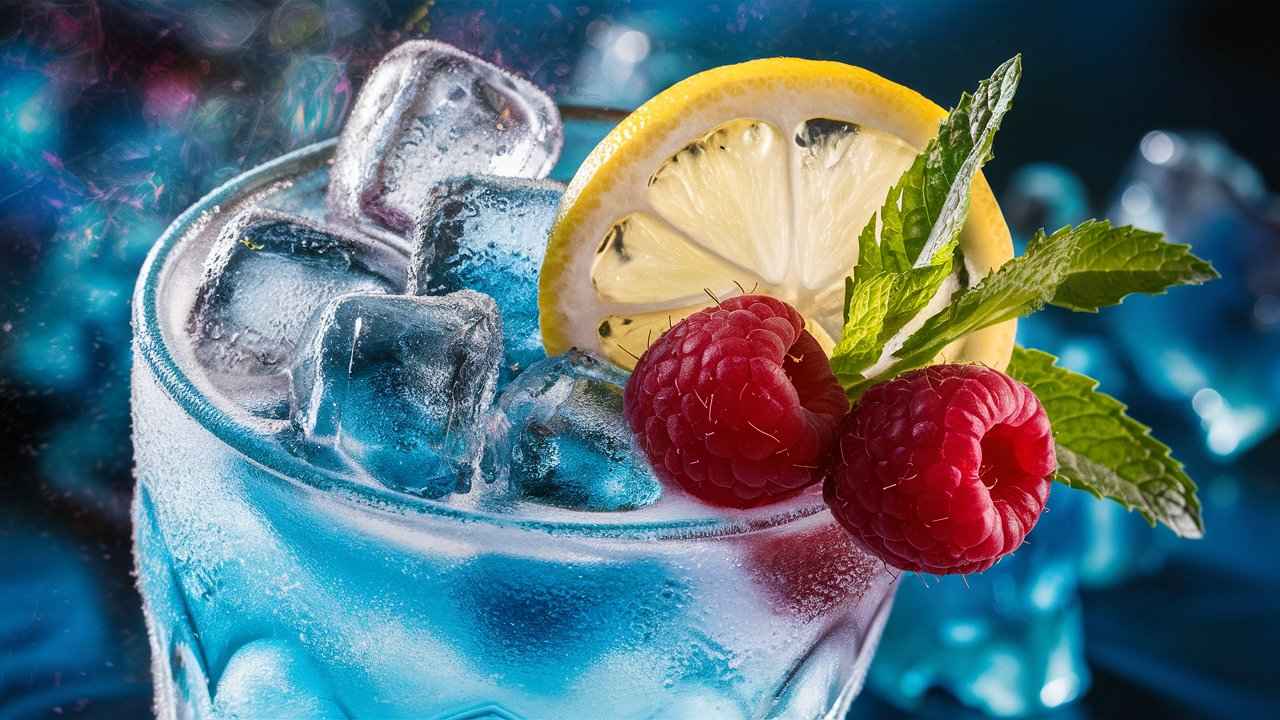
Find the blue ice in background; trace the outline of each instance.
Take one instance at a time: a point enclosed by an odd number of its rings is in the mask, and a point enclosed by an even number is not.
[[[1061,486],[1053,488],[1046,510],[1027,544],[985,573],[963,577],[905,577],[868,681],[872,690],[904,709],[919,710],[933,692],[943,691],[970,708],[993,717],[1035,716],[1070,703],[1085,694],[1091,682],[1082,609],[1082,591],[1087,588],[1108,588],[1160,568],[1174,539],[1117,505],[1100,502],[1084,493]]]
[[[915,575],[904,578],[880,649],[873,663],[872,687],[906,707],[918,707],[930,690],[945,689],[961,703],[995,717],[1035,715],[1078,698],[1089,685],[1089,673],[1085,660],[1079,580],[1074,556],[1081,528],[1083,504],[1091,499],[1064,498],[1070,491],[1055,487],[1045,514],[1028,543],[988,572],[968,577]]]
[[[1224,278],[1193,294],[1173,292],[1169,298],[1132,298],[1105,317],[1116,343],[1129,355],[1146,387],[1179,411],[1200,421],[1204,444],[1213,455],[1225,458],[1244,451],[1269,434],[1280,420],[1280,297],[1280,223],[1275,214],[1275,200],[1267,193],[1257,170],[1210,134],[1156,131],[1146,134],[1115,194],[1109,213],[1115,220],[1164,232],[1171,241],[1190,244],[1196,253],[1212,262]]]

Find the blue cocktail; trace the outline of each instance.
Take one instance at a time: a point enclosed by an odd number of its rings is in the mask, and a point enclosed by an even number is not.
[[[784,502],[748,511],[711,507],[658,484],[625,436],[619,371],[584,353],[544,359],[537,341],[536,275],[561,186],[505,176],[539,177],[552,169],[562,134],[557,113],[540,94],[479,62],[435,45],[407,59],[404,82],[380,69],[352,113],[367,147],[320,143],[253,170],[212,193],[177,219],[151,252],[134,303],[135,547],[151,643],[160,717],[293,718],[841,717],[859,690],[892,598],[895,578],[836,526],[816,486]],[[384,99],[413,123],[360,126],[366,114],[385,115]],[[601,121],[569,116],[569,137],[588,137]],[[395,155],[408,134],[435,162]],[[478,133],[476,119],[499,118],[499,135]]]

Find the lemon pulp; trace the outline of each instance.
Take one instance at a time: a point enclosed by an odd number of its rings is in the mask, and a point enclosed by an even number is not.
[[[808,327],[828,352],[841,331],[844,279],[858,263],[858,234],[883,202],[887,192],[935,131],[945,112],[916,93],[865,70],[837,63],[780,58],[722,67],[692,76],[652,99],[625,120],[592,152],[569,185],[549,243],[540,281],[540,307],[544,345],[552,355],[574,346],[597,352],[628,369],[656,337],[685,316],[735,293],[764,293],[785,300],[805,315]],[[986,182],[979,176],[974,182],[970,216],[960,240],[969,278],[980,278],[1013,254],[1008,232]],[[947,348],[944,359],[1005,366],[1012,347],[1013,322],[976,332]],[[922,315],[939,310],[959,284],[949,281]]]

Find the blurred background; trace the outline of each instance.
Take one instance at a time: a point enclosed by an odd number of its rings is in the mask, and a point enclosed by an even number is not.
[[[151,713],[148,654],[129,548],[130,457],[128,395],[129,300],[135,274],[150,244],[179,212],[219,183],[278,154],[336,134],[365,75],[385,50],[410,37],[440,38],[523,74],[564,102],[630,108],[695,70],[756,57],[793,54],[861,64],[947,105],[1015,51],[1024,53],[1025,79],[987,171],[1017,238],[1096,215],[1161,231],[1213,261],[1224,279],[1204,288],[1133,300],[1095,317],[1046,312],[1020,324],[1021,342],[1055,352],[1067,366],[1094,375],[1176,450],[1200,485],[1208,533],[1200,542],[1181,542],[1121,511],[1059,489],[1029,546],[991,572],[962,583],[905,577],[895,613],[854,718],[1028,716],[1272,717],[1280,702],[1280,680],[1269,650],[1280,646],[1276,462],[1280,461],[1280,202],[1280,143],[1275,134],[1277,64],[1270,25],[1261,9],[1191,2],[902,2],[759,0],[709,2],[298,0],[53,0],[0,2],[0,463],[0,718],[145,717]]]

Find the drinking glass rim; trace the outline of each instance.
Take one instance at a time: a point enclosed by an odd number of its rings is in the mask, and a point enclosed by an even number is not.
[[[150,248],[139,274],[132,300],[133,340],[135,350],[146,362],[147,368],[166,394],[201,427],[236,452],[286,482],[296,482],[318,491],[339,495],[371,511],[414,513],[455,521],[552,534],[626,540],[682,540],[743,535],[776,527],[829,510],[821,502],[801,503],[795,498],[773,512],[763,508],[735,512],[731,515],[681,520],[605,523],[582,520],[543,520],[467,509],[356,481],[345,475],[318,467],[286,451],[273,437],[238,421],[204,393],[169,349],[158,307],[168,259],[203,218],[225,201],[242,197],[248,189],[260,188],[291,173],[296,166],[332,155],[338,138],[332,138],[299,148],[256,166],[224,182],[178,215]],[[627,111],[586,106],[561,106],[566,122],[598,120],[617,122]]]

